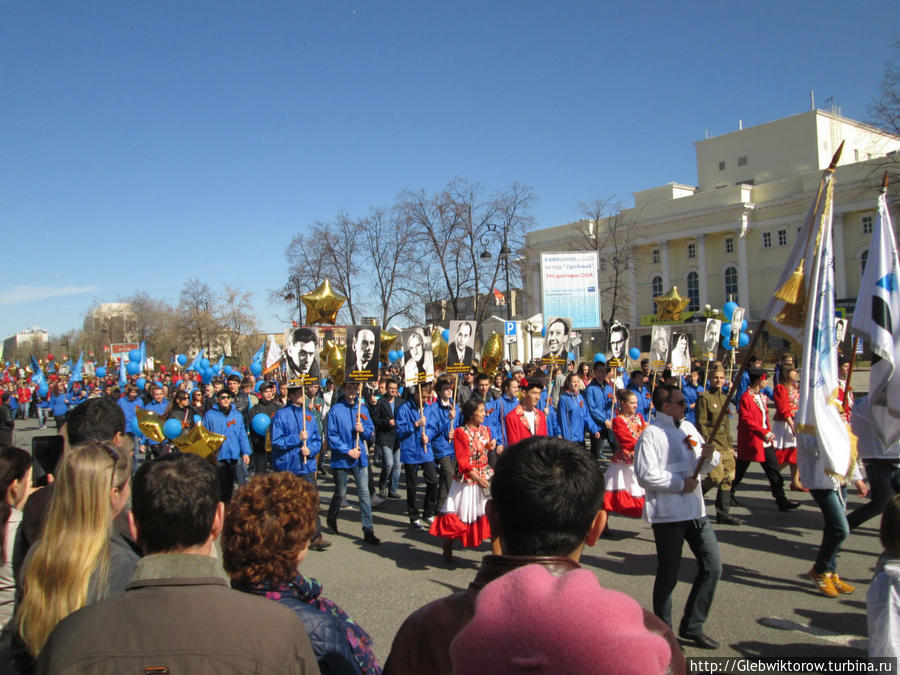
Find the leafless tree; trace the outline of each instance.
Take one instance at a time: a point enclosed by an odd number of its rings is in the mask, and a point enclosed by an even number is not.
[[[253,292],[243,292],[236,288],[226,284],[218,299],[219,314],[218,318],[221,324],[223,336],[227,336],[231,355],[243,363],[249,362],[250,354],[249,338],[258,330],[256,318],[253,312],[252,300]]]
[[[895,135],[900,135],[900,37],[897,37],[892,46],[893,52],[891,58],[886,62],[878,96],[874,98],[869,107],[870,120],[873,124]]]
[[[207,283],[195,278],[190,278],[185,283],[181,291],[177,313],[180,331],[183,344],[195,346],[199,349],[206,348],[209,354],[218,336],[220,327],[216,297]]]

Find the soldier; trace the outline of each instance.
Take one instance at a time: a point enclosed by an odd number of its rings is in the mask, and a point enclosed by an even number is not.
[[[731,437],[729,419],[724,420],[713,438],[711,434],[716,420],[725,407],[726,394],[721,390],[726,379],[724,369],[718,367],[711,372],[709,378],[709,389],[698,398],[695,409],[696,419],[696,426],[706,442],[712,443],[720,454],[721,460],[718,466],[714,467],[702,481],[702,490],[704,494],[714,486],[718,486],[716,498],[716,520],[718,524],[733,525],[742,525],[743,521],[729,514],[731,503],[731,486],[735,470],[735,463]]]

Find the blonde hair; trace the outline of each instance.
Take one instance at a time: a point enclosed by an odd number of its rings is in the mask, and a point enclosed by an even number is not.
[[[19,631],[31,655],[36,658],[55,626],[67,616],[87,603],[89,590],[94,590],[100,597],[104,596],[109,569],[109,541],[113,518],[110,496],[113,488],[122,489],[131,477],[131,453],[94,441],[87,441],[76,445],[65,454],[60,464],[46,521],[23,574],[24,595],[17,614]],[[96,589],[90,589],[92,576],[98,570]]]

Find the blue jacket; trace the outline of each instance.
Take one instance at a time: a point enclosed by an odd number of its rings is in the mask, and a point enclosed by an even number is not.
[[[450,408],[442,406],[439,399],[425,408],[426,421],[426,434],[429,439],[432,452],[435,460],[455,455],[453,444],[450,438]],[[454,430],[460,426],[462,417],[460,409],[456,405],[453,423]]]
[[[252,452],[247,435],[244,428],[242,415],[234,405],[230,406],[227,416],[222,412],[216,403],[203,417],[202,422],[203,427],[214,433],[225,435],[226,439],[218,451],[217,460],[239,460],[242,455],[250,455]]]
[[[67,394],[57,394],[53,396],[50,399],[52,415],[59,416],[65,415],[68,411],[69,407]]]
[[[588,411],[597,427],[602,429],[606,429],[606,422],[611,420],[613,416],[613,408],[615,401],[615,391],[613,385],[607,383],[599,384],[596,380],[592,379],[585,389],[584,399],[588,407]]]
[[[642,386],[638,388],[633,387],[630,382],[626,388],[631,391],[635,392],[637,396],[637,411],[644,417],[645,421],[649,421],[649,419],[651,408],[651,400],[650,393],[646,386]]]
[[[67,400],[70,408],[74,408],[75,407],[87,399],[87,392],[85,388],[81,388],[76,391],[74,390],[69,392]]]
[[[490,430],[492,439],[496,439],[498,444],[504,447],[507,445],[505,422],[506,415],[519,406],[519,402],[518,398],[511,398],[504,394],[504,395],[494,401],[493,409],[488,416],[486,413],[485,424]]]
[[[434,456],[429,436],[429,443],[423,448],[421,435],[422,427],[416,427],[415,423],[420,419],[420,414],[417,401],[413,398],[409,398],[395,410],[396,429],[401,452],[401,462],[405,464],[422,464],[428,462],[434,462]],[[426,413],[426,428],[428,418]]]
[[[317,456],[321,449],[321,440],[314,410],[308,409],[306,413],[306,429],[308,436],[306,444],[310,453],[305,460],[301,452],[302,442],[299,435],[303,428],[303,406],[288,405],[278,410],[273,417],[271,425],[271,441],[273,465],[277,471],[289,471],[297,475],[305,475],[315,472],[317,467]]]
[[[589,414],[582,395],[564,391],[560,395],[557,412],[560,435],[567,440],[584,443],[585,432],[596,433],[599,429]]]
[[[556,410],[552,402],[548,403],[548,388],[542,390],[537,407],[545,413],[548,435],[550,437],[555,437],[560,435],[557,417]]]
[[[685,418],[693,424],[696,424],[696,413],[695,406],[700,395],[705,391],[703,387],[699,385],[695,385],[685,382],[682,385],[682,393],[686,401]]]
[[[348,469],[358,466],[364,467],[368,466],[367,447],[364,442],[372,438],[374,431],[374,426],[369,414],[367,406],[363,405],[361,409],[360,421],[364,430],[359,439],[360,457],[354,460],[347,454],[357,446],[357,436],[355,429],[358,406],[358,400],[351,405],[342,396],[330,409],[327,416],[327,423],[326,436],[331,455],[331,469]]]
[[[159,403],[157,403],[152,401],[144,405],[143,408],[146,411],[152,412],[164,418],[164,416],[169,406],[169,402],[165,399]],[[161,443],[148,438],[146,440],[149,445],[160,445]]]

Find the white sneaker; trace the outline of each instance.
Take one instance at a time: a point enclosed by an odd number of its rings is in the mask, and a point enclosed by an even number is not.
[[[376,493],[371,495],[371,506],[374,508],[379,506],[383,504],[386,500],[380,496]]]
[[[427,530],[429,528],[429,524],[425,521],[420,518],[412,522],[411,525],[412,527],[423,530]]]

